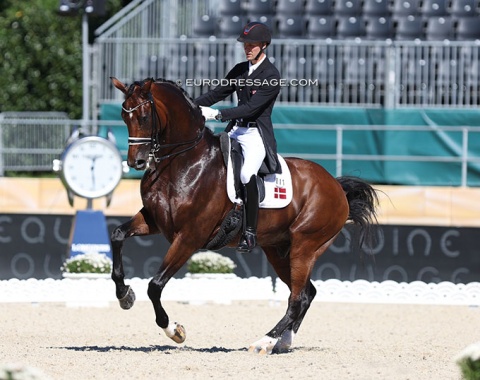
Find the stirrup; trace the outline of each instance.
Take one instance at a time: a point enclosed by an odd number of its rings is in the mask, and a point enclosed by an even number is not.
[[[237,248],[237,251],[244,253],[245,253],[249,252],[255,248],[257,244],[256,241],[256,233],[254,230],[247,227],[246,231],[242,234],[240,241]]]

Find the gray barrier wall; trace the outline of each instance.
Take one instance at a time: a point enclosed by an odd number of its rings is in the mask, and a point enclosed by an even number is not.
[[[378,229],[376,242],[369,248],[353,252],[350,240],[354,231],[346,227],[333,246],[318,261],[313,269],[312,279],[319,280],[335,279],[352,281],[358,279],[373,281],[393,280],[399,282],[421,281],[438,283],[444,281],[456,283],[466,283],[479,281],[480,267],[480,248],[478,248],[478,228],[467,228],[381,225]],[[34,278],[61,278],[60,267],[66,256],[71,225],[74,217],[55,215],[29,215],[5,214],[0,216],[0,280],[15,278],[21,279]],[[124,257],[126,276],[131,277],[149,278],[156,272],[169,245],[162,236],[158,236],[138,237],[127,240],[124,249]],[[232,258],[238,264],[235,273],[241,277],[276,277],[262,252],[257,250],[249,254],[238,254],[232,249],[223,249],[222,253]],[[128,219],[124,217],[108,217],[107,222],[110,230]],[[183,277],[187,270],[184,266],[175,277]]]

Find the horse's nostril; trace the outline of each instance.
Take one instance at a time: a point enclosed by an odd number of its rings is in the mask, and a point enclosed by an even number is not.
[[[135,168],[140,169],[142,169],[146,167],[146,160],[142,160],[144,159],[140,160],[136,160],[135,164]]]

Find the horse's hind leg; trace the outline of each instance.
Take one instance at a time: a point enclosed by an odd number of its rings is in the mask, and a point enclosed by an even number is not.
[[[275,248],[269,249],[264,249],[269,261],[282,281],[286,283],[290,290],[290,294],[286,314],[266,336],[251,345],[249,351],[262,354],[279,353],[287,351],[293,343],[293,340],[316,294],[316,290],[310,279],[311,271],[316,260],[320,255],[324,253],[334,240],[336,236],[317,249],[308,248],[309,244],[304,244],[297,248],[287,258],[281,258]]]
[[[124,242],[128,237],[147,235],[157,233],[158,231],[152,222],[148,222],[149,219],[144,209],[143,209],[132,218],[132,219],[116,228],[111,235],[111,241],[113,261],[112,280],[114,281],[116,288],[116,295],[121,307],[124,309],[129,309],[133,306],[135,299],[135,294],[131,288],[125,284],[124,279],[125,275],[123,265],[122,254],[122,250]]]

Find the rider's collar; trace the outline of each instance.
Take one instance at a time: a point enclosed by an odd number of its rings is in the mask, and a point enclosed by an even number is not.
[[[251,75],[260,65],[266,58],[266,55],[264,55],[262,59],[257,62],[258,63],[252,64],[253,63],[249,62],[249,71],[248,75]]]

